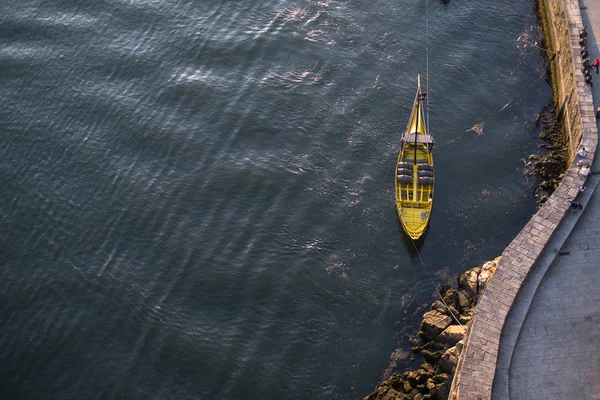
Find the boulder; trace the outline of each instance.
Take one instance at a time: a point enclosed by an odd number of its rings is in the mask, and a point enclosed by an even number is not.
[[[443,343],[434,339],[426,344],[427,345],[423,346],[423,350],[434,351],[442,350],[442,353],[450,347]]]
[[[385,395],[384,397],[381,397],[381,400],[390,400],[405,399],[405,397],[401,397],[401,393],[398,392],[392,389],[390,389]]]
[[[418,393],[413,399],[414,400],[424,400],[424,395],[422,393]]]
[[[452,373],[453,371],[453,367],[454,367],[450,362],[449,358],[444,358],[444,356],[442,356],[438,362],[438,364],[442,370],[447,372]]]
[[[420,368],[429,373],[432,375],[435,373],[435,369],[434,368],[430,363],[426,362],[424,362],[421,366]]]
[[[427,361],[431,363],[435,363],[440,359],[444,352],[443,350],[432,351],[428,350],[422,350],[420,353]]]
[[[397,373],[393,373],[387,380],[388,385],[390,386],[396,390],[402,390],[403,385],[404,381],[401,376]]]
[[[433,376],[433,373],[431,373],[419,368],[418,370],[409,372],[408,379],[408,380],[411,384],[411,386],[415,387],[420,384],[424,384],[427,380],[428,379]]]
[[[435,310],[443,314],[447,314],[447,309],[443,302],[439,300],[438,300],[431,304],[430,310]]]
[[[455,322],[455,318],[458,318],[460,315],[459,311],[453,306],[451,305],[450,304],[447,310],[447,314],[452,318],[453,322],[454,324]]]
[[[420,327],[419,335],[426,340],[430,340],[436,337],[451,324],[452,320],[451,318],[435,310],[432,310],[425,313]]]
[[[436,386],[435,400],[447,400],[449,396],[449,392],[447,387],[445,383],[441,383]]]
[[[479,299],[481,295],[482,295],[484,290],[493,274],[495,270],[496,269],[492,270],[482,270],[478,277],[478,278]]]
[[[455,345],[459,341],[463,338],[466,332],[467,328],[465,325],[449,325],[434,341],[444,344],[445,347],[451,347]]]
[[[455,307],[459,306],[458,296],[458,292],[454,289],[452,288],[448,288],[444,293],[443,298],[444,300],[448,306]]]
[[[439,312],[452,318],[452,314],[453,314],[457,317],[457,319],[460,314],[456,307],[453,304],[454,302],[447,303],[449,307],[446,307],[446,306],[442,301],[438,300],[433,303],[430,309],[430,310],[434,310]]]
[[[413,389],[409,381],[405,381],[403,387],[404,394],[405,393],[410,393]]]
[[[432,379],[435,383],[441,383],[446,382],[449,380],[450,376],[448,373],[441,373],[439,374],[434,376]]]
[[[470,269],[465,272],[459,276],[458,281],[459,288],[465,290],[469,294],[471,298],[476,299],[478,292],[478,276],[481,270],[480,266]]]
[[[457,342],[455,347],[460,355],[461,355],[464,344],[464,340],[461,340]]]
[[[500,261],[501,257],[497,257],[496,259],[487,262],[482,265],[482,271],[492,270],[492,272],[494,272],[497,266],[499,261]]]
[[[461,310],[464,310],[473,306],[473,301],[471,297],[468,294],[466,290],[462,290],[458,291],[458,299]]]
[[[417,389],[420,384],[423,384],[430,378],[434,375],[434,371],[432,370],[427,370],[420,368],[416,371],[419,373],[419,377],[417,381],[418,382]]]
[[[452,347],[445,352],[442,356],[438,362],[438,365],[444,370],[450,373],[452,372],[454,367],[456,366],[458,362],[459,354],[455,347]]]
[[[380,385],[379,385],[375,391],[369,395],[364,397],[363,400],[385,400],[389,399],[393,400],[397,399],[400,395],[396,390],[385,385],[385,381]]]
[[[426,386],[430,394],[435,394],[436,382],[434,382],[433,378],[431,378],[426,382]]]

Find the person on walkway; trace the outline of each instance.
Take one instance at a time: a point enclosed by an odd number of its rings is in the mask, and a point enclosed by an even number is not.
[[[578,210],[576,209],[582,210],[583,208],[582,204],[576,201],[570,201],[570,205],[571,209]]]
[[[580,169],[578,173],[584,177],[588,177],[588,176],[592,175],[590,168],[588,165],[583,165]]]
[[[593,65],[596,69],[596,72],[599,73],[600,61],[600,60],[597,56],[594,61]]]
[[[587,38],[587,31],[586,33],[587,26],[584,26],[580,31],[580,38]]]
[[[585,147],[582,147],[577,151],[577,155],[583,158],[585,158],[587,154],[586,149],[585,151]]]
[[[583,67],[587,69],[591,69],[591,67],[589,57],[583,60]]]
[[[585,192],[586,188],[584,185],[582,185],[579,190],[579,193],[583,194]]]
[[[600,107],[598,107],[596,113],[596,118],[597,120],[600,119]]]
[[[580,46],[586,46],[587,44],[587,38],[581,38],[579,42]]]
[[[585,75],[585,82],[586,84],[590,84],[591,87],[593,87],[592,76],[590,75]]]
[[[586,47],[583,47],[581,51],[581,55],[582,59],[588,58],[589,54]]]

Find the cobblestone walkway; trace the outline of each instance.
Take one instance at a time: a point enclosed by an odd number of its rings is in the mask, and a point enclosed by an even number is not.
[[[497,369],[492,398],[504,400],[523,400],[540,399],[559,400],[570,399],[577,400],[600,399],[600,189],[586,195],[586,208],[577,215],[569,215],[559,229],[565,230],[561,235],[568,236],[557,257],[550,261],[547,271],[543,269],[531,277],[518,296],[516,306],[511,311],[507,320],[506,332],[502,335]],[[583,21],[588,27],[588,47],[592,60],[600,55],[597,41],[600,37],[600,0],[579,0]],[[600,106],[600,75],[593,74],[595,85],[592,89],[595,107]],[[588,187],[595,188],[600,176],[600,161],[593,166],[594,176],[588,180]],[[569,218],[575,227],[569,235]],[[560,237],[561,231],[554,234]]]
[[[550,400],[579,399],[600,399],[600,194],[596,190],[560,254],[551,265],[538,287],[518,337],[509,371],[510,400],[546,399]]]

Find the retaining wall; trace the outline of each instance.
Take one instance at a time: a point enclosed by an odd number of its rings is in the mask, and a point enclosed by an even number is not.
[[[568,210],[570,201],[576,197],[584,180],[578,175],[576,164],[572,162],[561,184],[505,250],[496,271],[478,304],[456,369],[450,393],[449,400],[491,400],[501,335],[507,316],[526,277]],[[582,62],[580,55],[579,30],[583,27],[578,0],[538,0],[549,54],[555,103],[566,136],[571,161],[579,145],[585,146],[588,151],[588,157],[592,163],[598,141],[598,136],[591,90],[585,83],[581,70]]]

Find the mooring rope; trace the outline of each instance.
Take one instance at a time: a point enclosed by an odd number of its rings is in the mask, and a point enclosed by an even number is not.
[[[456,316],[450,309],[448,305],[444,299],[441,293],[434,282],[428,269],[424,261],[421,256],[419,251],[415,243],[411,237],[411,243],[412,243],[419,258],[424,268],[431,283],[435,289],[441,300],[452,317],[459,325],[463,326],[463,325]]]

